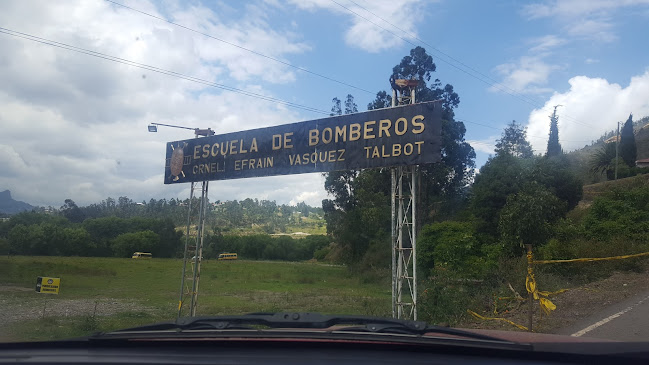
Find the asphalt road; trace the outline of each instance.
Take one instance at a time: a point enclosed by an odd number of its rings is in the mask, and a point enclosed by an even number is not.
[[[645,291],[637,295],[603,309],[594,315],[579,321],[575,325],[562,329],[556,333],[580,337],[578,336],[624,341],[649,341],[649,291]]]

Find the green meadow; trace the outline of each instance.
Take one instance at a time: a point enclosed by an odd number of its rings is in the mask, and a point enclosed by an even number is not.
[[[13,256],[0,258],[0,301],[3,305],[6,318],[0,321],[0,340],[9,341],[61,339],[162,321],[172,320],[176,318],[179,299],[182,259],[161,259],[141,260],[117,258],[43,257]],[[389,279],[356,277],[346,267],[306,262],[250,261],[241,260],[233,261],[205,260],[201,266],[197,315],[226,315],[262,312],[292,311],[389,316],[391,296]],[[37,276],[61,277],[60,295],[40,294],[34,291]]]

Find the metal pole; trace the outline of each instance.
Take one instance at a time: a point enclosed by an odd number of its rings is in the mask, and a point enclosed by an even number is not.
[[[398,181],[398,211],[397,215],[398,227],[397,238],[398,242],[397,251],[398,256],[397,269],[397,305],[398,309],[397,314],[398,318],[403,318],[403,305],[402,301],[403,277],[404,250],[403,249],[403,189],[403,167],[397,167]]]
[[[533,330],[533,304],[534,300],[533,293],[528,291],[528,300],[529,304],[528,311],[528,329],[531,333]],[[528,275],[532,275],[531,274],[533,270],[532,261],[532,244],[526,244],[527,252],[528,271]]]
[[[397,186],[396,177],[396,169],[391,167],[391,240],[392,262],[391,268],[392,270],[392,283],[391,287],[392,293],[392,317],[397,319],[396,294],[397,270],[397,261],[396,249],[398,246],[396,232],[397,234],[396,219],[396,211],[395,213],[396,205],[396,184]]]
[[[182,310],[184,288],[186,271],[187,257],[189,237],[190,230],[192,199],[193,201],[195,183],[191,181],[190,193],[190,197],[188,207],[186,235],[185,245],[183,257],[183,265],[181,281],[180,288],[179,301],[177,318],[181,318]]]
[[[203,239],[203,231],[205,215],[207,195],[208,181],[202,181],[202,190],[201,199],[199,207],[199,219],[197,227],[196,246],[194,261],[194,265],[193,280],[190,316],[194,317],[196,313],[199,280],[200,278],[200,270],[201,258]]]
[[[614,179],[617,180],[618,172],[618,152],[619,148],[618,148],[620,137],[619,128],[620,122],[618,122],[617,124],[617,128],[616,147],[616,154],[615,171],[615,175]]]
[[[411,241],[412,249],[411,253],[412,265],[412,275],[413,289],[411,297],[412,305],[413,320],[417,320],[417,277],[416,254],[416,176],[417,166],[411,166],[411,199],[412,203],[411,212],[412,216],[411,229]],[[412,93],[414,101],[414,88]]]

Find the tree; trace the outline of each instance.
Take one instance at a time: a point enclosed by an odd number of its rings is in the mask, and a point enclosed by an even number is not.
[[[561,201],[547,189],[539,184],[533,183],[527,185],[523,191],[508,197],[505,205],[500,213],[499,226],[502,241],[506,249],[513,256],[519,256],[523,251],[523,244],[530,244],[538,246],[547,242],[552,232],[552,226],[565,212],[565,203]]]
[[[141,251],[142,252],[152,252],[155,254],[155,250],[160,240],[159,236],[152,231],[151,230],[137,232],[125,233],[118,236],[111,242],[111,248],[115,257],[130,257],[133,252]]]
[[[330,116],[342,115],[341,104],[341,100],[336,97],[335,96],[332,100],[332,106]]]
[[[548,142],[546,156],[550,157],[558,156],[564,153],[563,152],[561,146],[559,142],[558,127],[558,117],[556,113],[557,106],[556,105],[552,116],[550,116],[551,122]]]
[[[70,222],[77,223],[81,223],[86,218],[81,210],[72,199],[65,199],[64,204],[60,209],[63,216],[67,218]]]
[[[348,94],[345,101],[345,114],[350,114],[359,112],[358,111],[357,105],[354,101],[354,97],[350,94]]]
[[[416,102],[423,102],[443,99],[442,126],[442,163],[421,165],[421,212],[432,211],[433,204],[445,203],[444,207],[457,207],[455,198],[463,195],[473,176],[475,153],[473,149],[464,139],[466,131],[464,124],[453,119],[454,115],[453,109],[459,105],[459,96],[454,92],[452,84],[443,86],[438,79],[432,80],[432,73],[437,69],[432,58],[422,47],[416,47],[393,68],[391,76],[398,78],[420,80],[416,89]],[[389,169],[370,169],[357,172],[353,171],[332,172],[326,175],[325,188],[333,198],[324,200],[323,205],[328,231],[347,255],[347,261],[354,264],[362,262],[364,266],[374,266],[363,255],[389,241],[390,227],[390,178]],[[376,99],[368,105],[368,109],[377,109],[391,106],[392,98],[385,90],[376,94]],[[369,255],[379,260],[383,255]],[[353,112],[353,108],[346,108],[344,112]]]
[[[526,128],[525,128],[518,124],[513,120],[505,129],[502,134],[502,138],[497,141],[495,151],[497,155],[507,153],[516,157],[527,158],[533,157],[533,150],[526,138]]]
[[[510,154],[501,154],[490,158],[480,170],[472,187],[471,210],[475,216],[479,219],[477,230],[482,233],[489,235],[492,240],[498,236],[498,218],[501,210],[505,205],[507,201],[507,197],[520,191],[525,181],[526,171],[527,167],[524,160],[517,158]]]
[[[592,173],[598,175],[605,174],[608,180],[612,180],[614,177],[615,166],[616,150],[615,152],[616,147],[615,143],[604,143],[604,145],[593,154],[589,162],[589,168]]]
[[[627,166],[634,168],[637,157],[637,150],[634,132],[633,127],[632,114],[630,114],[621,131],[620,138],[619,152],[621,159],[625,162]]]
[[[381,91],[377,93],[377,94],[374,101],[368,104],[367,108],[368,110],[372,110],[386,108],[391,107],[392,103],[392,96],[390,95],[385,91]]]

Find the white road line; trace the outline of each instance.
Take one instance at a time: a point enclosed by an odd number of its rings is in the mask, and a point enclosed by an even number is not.
[[[571,334],[572,337],[579,337],[607,323],[616,318],[617,318],[633,309],[648,299],[649,299],[649,295],[634,304],[626,308],[621,311],[614,314],[591,325],[575,333]]]

